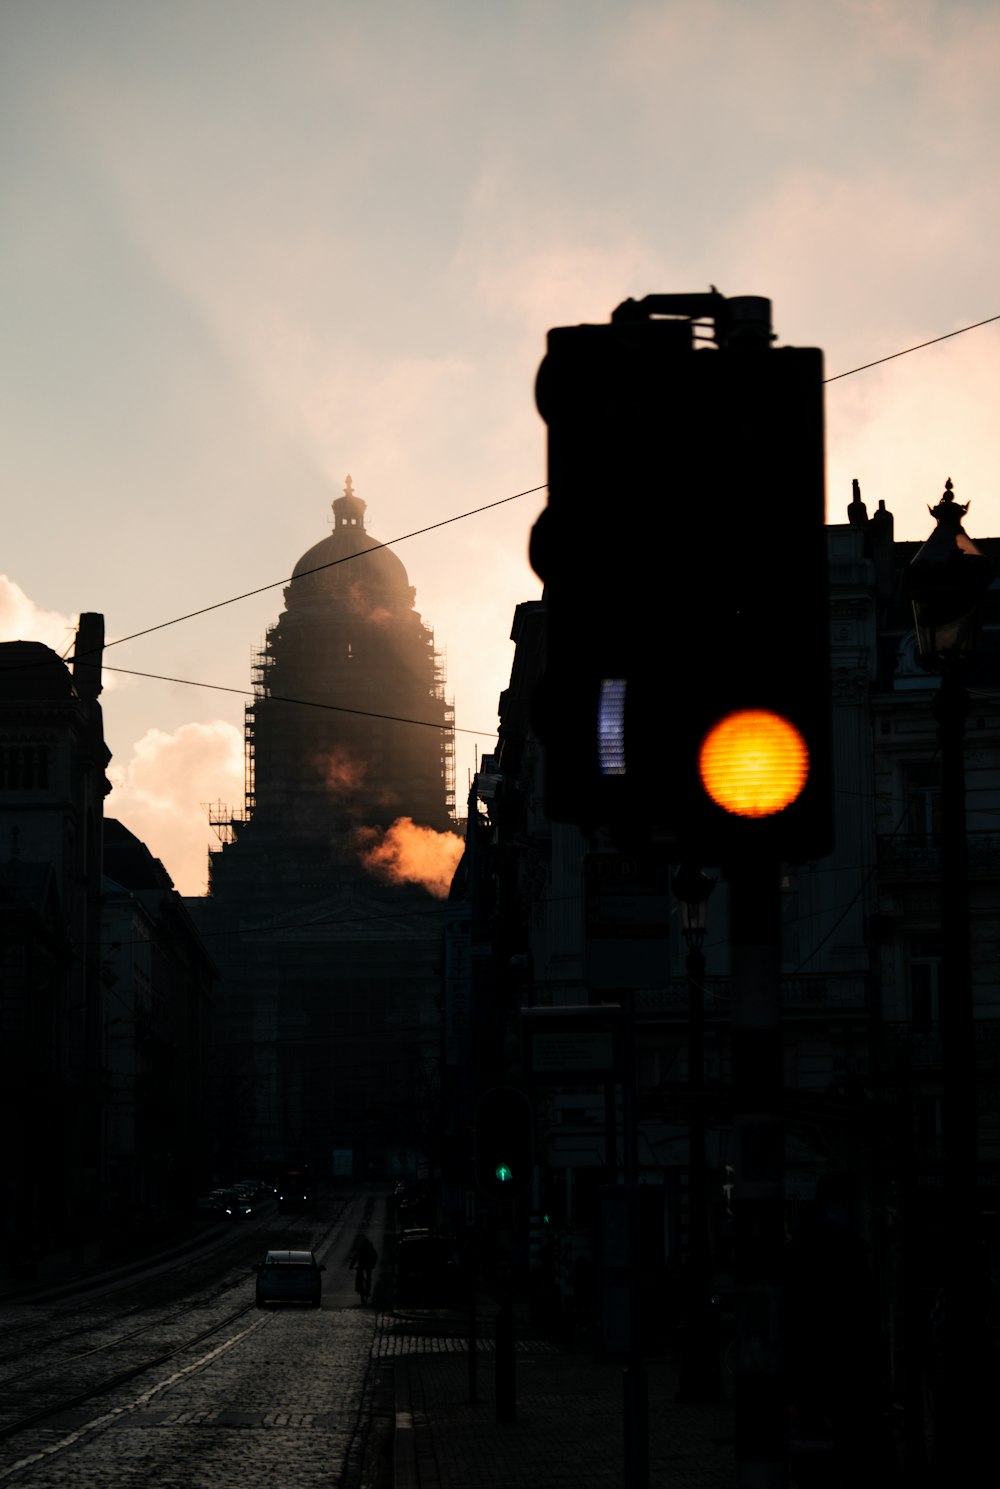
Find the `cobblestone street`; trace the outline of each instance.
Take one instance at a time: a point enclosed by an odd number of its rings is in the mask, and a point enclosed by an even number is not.
[[[313,1245],[326,1268],[321,1308],[299,1304],[254,1308],[254,1269],[241,1257],[260,1254],[285,1223],[272,1214],[258,1230],[232,1237],[236,1251],[181,1256],[171,1265],[155,1258],[117,1286],[100,1274],[71,1288],[5,1304],[6,1349],[0,1362],[0,1482],[47,1489],[130,1489],[138,1485],[167,1489],[253,1489],[260,1485],[313,1489],[334,1484],[361,1488],[364,1467],[379,1316],[374,1307],[360,1308],[345,1259],[360,1226],[366,1227],[381,1250],[384,1196],[361,1194],[332,1202],[305,1223],[295,1220],[296,1245]],[[154,1294],[164,1275],[180,1289],[166,1299]]]
[[[44,1489],[128,1489],[140,1485],[156,1485],[158,1489],[253,1489],[280,1484],[296,1489],[360,1482],[359,1416],[376,1325],[375,1314],[366,1310],[289,1310],[261,1316],[229,1341],[94,1419],[93,1407],[87,1410],[87,1425],[74,1426],[67,1414],[45,1446],[21,1454],[0,1476]]]
[[[585,1341],[573,1348],[536,1333],[519,1308],[516,1335],[516,1412],[514,1421],[497,1422],[492,1297],[480,1294],[475,1369],[470,1373],[466,1309],[392,1309],[392,1239],[385,1234],[383,1196],[355,1196],[315,1220],[326,1270],[322,1308],[291,1306],[261,1311],[253,1307],[253,1272],[235,1270],[236,1285],[220,1295],[190,1293],[184,1302],[211,1329],[156,1367],[64,1409],[0,1443],[0,1483],[50,1489],[252,1489],[265,1485],[301,1489],[522,1489],[559,1484],[617,1489],[625,1475],[622,1362],[599,1359]],[[676,1405],[677,1365],[671,1354],[647,1360],[649,1489],[711,1489],[732,1481],[732,1405],[697,1407]],[[94,1381],[75,1361],[91,1353],[102,1305],[105,1329],[127,1341],[138,1320],[158,1313],[151,1305],[133,1311],[86,1293],[86,1324],[52,1304],[9,1308],[4,1316],[24,1339],[26,1323],[36,1317],[39,1336],[69,1328],[70,1353],[59,1357],[68,1382]],[[360,1225],[367,1229],[382,1256],[373,1306],[359,1307],[344,1259]],[[42,1352],[28,1370],[46,1381]],[[11,1378],[11,1355],[0,1376]]]

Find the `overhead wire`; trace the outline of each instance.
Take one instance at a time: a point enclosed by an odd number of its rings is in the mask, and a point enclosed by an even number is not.
[[[472,516],[478,515],[515,500],[547,489],[547,483],[540,484],[399,536],[385,543],[375,544],[355,555],[350,555],[253,589],[105,643],[106,649],[216,610],[335,566],[351,558],[382,550]],[[985,319],[826,378],[825,383],[836,381],[1000,320],[1000,314]]]
[[[388,549],[410,539],[495,508],[544,489],[546,483],[538,485],[401,535],[387,542],[373,544],[369,547],[258,587],[174,618],[106,642],[105,649],[142,637],[284,585],[290,584],[348,561]]]
[[[374,544],[356,554],[349,555],[257,587],[156,624],[105,642],[105,650],[228,606],[333,567],[352,558],[380,551],[408,540],[546,489],[547,482],[535,486],[401,535],[384,543]],[[1000,314],[984,319],[825,378],[824,383],[834,382],[990,324],[1000,321]]]
[[[105,667],[101,670],[125,675],[170,682],[175,684],[229,693],[252,698],[259,702],[266,701],[280,702],[358,716],[408,724],[491,738],[496,735],[498,729],[486,730],[468,729],[431,720],[422,720],[391,714],[272,693],[258,694],[253,690],[158,674],[117,667]]]
[[[405,541],[546,489],[547,483],[540,484],[396,537],[388,542],[373,544],[368,548],[280,579],[106,642],[104,650],[150,634],[334,567],[344,562],[386,549]],[[1000,315],[995,315],[825,378],[825,384],[837,381],[1000,320]],[[265,695],[278,701],[429,727],[442,728],[439,723],[393,715],[388,715],[277,695]],[[250,690],[122,668],[106,667],[108,671],[257,698],[262,696]],[[816,953],[833,932],[863,891],[875,868],[873,867],[835,924],[799,966],[804,966]],[[472,734],[490,738],[495,736],[496,730],[475,730],[452,726],[456,733]],[[33,664],[23,663],[16,668],[5,668],[0,670],[15,670]]]
[[[934,338],[877,359],[873,361],[823,379],[825,383],[836,381],[936,344],[989,324],[1000,321],[1000,315],[996,315]]]

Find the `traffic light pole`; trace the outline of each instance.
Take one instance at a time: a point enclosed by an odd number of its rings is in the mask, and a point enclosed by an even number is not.
[[[510,1423],[516,1420],[516,1363],[512,1268],[509,1247],[505,1252],[501,1247],[499,1274],[499,1306],[495,1318],[495,1418],[498,1423]],[[513,1236],[514,1206],[511,1202],[502,1206],[506,1216],[509,1237]]]
[[[624,1176],[628,1195],[629,1292],[628,1351],[623,1383],[624,1489],[648,1489],[649,1479],[648,1429],[648,1392],[645,1366],[642,1355],[639,1319],[641,1300],[636,1295],[640,1270],[638,1264],[638,1172],[636,1100],[637,1090],[636,1029],[635,1002],[637,994],[634,988],[626,991],[622,998],[623,1036],[623,1067],[622,1072],[624,1147]]]
[[[497,1423],[514,1422],[516,1411],[514,1305],[511,1249],[516,1198],[529,1190],[532,1181],[534,1115],[526,1093],[512,1086],[501,1085],[489,1088],[480,1096],[475,1109],[475,1169],[478,1188],[496,1204],[507,1228],[505,1241],[498,1237],[497,1254],[499,1304],[495,1319],[495,1390]],[[474,1373],[470,1373],[470,1400],[475,1394]]]
[[[788,1473],[787,1411],[783,1386],[784,1360],[782,1273],[785,1241],[783,1131],[780,1108],[783,1079],[783,1058],[780,1015],[780,883],[777,863],[742,862],[729,870],[733,977],[732,1024],[735,1113],[734,1263],[736,1292],[735,1442],[738,1489],[784,1489]]]

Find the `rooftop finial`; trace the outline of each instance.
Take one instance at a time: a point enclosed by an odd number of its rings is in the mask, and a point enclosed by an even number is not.
[[[344,495],[348,497],[353,497],[354,494],[352,477],[349,473],[346,478],[344,489]]]
[[[957,530],[961,530],[961,522],[969,507],[970,503],[961,504],[956,501],[951,477],[946,480],[944,493],[936,507],[927,508],[938,523],[944,521],[945,525]]]

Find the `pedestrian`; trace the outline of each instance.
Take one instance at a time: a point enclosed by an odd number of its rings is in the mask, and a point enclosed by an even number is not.
[[[371,1290],[372,1273],[378,1261],[378,1253],[365,1233],[361,1233],[355,1241],[347,1260],[347,1266],[352,1269],[356,1268],[358,1274],[357,1289],[362,1296],[362,1300],[366,1299]]]

